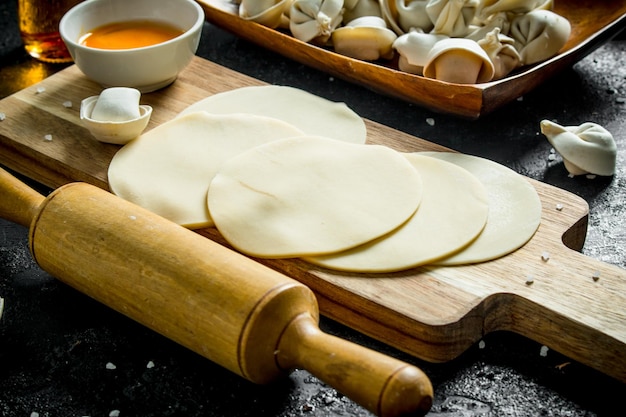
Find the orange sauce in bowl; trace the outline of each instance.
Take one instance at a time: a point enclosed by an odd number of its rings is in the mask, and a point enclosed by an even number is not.
[[[80,38],[79,43],[84,46],[101,49],[129,49],[143,47],[158,44],[172,39],[184,33],[184,31],[166,23],[147,20],[130,21],[107,24],[93,29]]]

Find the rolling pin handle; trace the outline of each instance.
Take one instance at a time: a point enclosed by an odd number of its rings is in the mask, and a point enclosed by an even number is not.
[[[296,317],[285,330],[279,342],[277,353],[277,363],[283,369],[305,369],[318,378],[380,417],[423,416],[429,411],[433,400],[433,389],[429,378],[418,368],[378,352],[325,333],[320,330],[315,319],[306,312]]]
[[[4,169],[0,167],[0,217],[23,226],[29,227],[45,198],[40,194],[16,178]]]

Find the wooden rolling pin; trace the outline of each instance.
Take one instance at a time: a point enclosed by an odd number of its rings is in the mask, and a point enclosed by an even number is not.
[[[374,351],[322,332],[318,327],[319,312],[315,296],[308,287],[225,247],[98,188],[84,183],[72,183],[55,190],[46,198],[0,168],[0,216],[30,228],[29,239],[32,256],[43,270],[78,290],[255,383],[266,383],[286,375],[295,368],[305,369],[378,416],[425,415],[432,405],[433,389],[428,377],[416,367]]]

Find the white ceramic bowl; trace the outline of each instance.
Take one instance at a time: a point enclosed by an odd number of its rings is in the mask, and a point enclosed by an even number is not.
[[[181,70],[191,61],[198,47],[204,18],[204,11],[194,0],[89,0],[78,4],[64,15],[60,23],[60,33],[76,65],[86,76],[104,87],[133,87],[144,93],[156,90],[166,86],[173,82]],[[92,48],[79,44],[79,39],[88,31],[106,24],[126,21],[147,19],[168,23],[183,30],[183,34],[171,40],[150,46],[138,48],[113,50]]]

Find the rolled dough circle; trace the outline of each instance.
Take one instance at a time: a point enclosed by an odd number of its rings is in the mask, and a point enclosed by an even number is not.
[[[208,205],[218,230],[233,247],[249,255],[270,258],[295,257],[340,251],[362,244],[389,232],[404,222],[414,213],[421,201],[422,183],[419,174],[402,154],[384,146],[351,144],[327,138],[305,136],[278,140],[252,149],[225,162],[209,186]]]
[[[290,123],[309,135],[321,136],[338,139],[347,142],[364,144],[366,140],[366,127],[362,118],[344,103],[334,102],[293,87],[272,85],[244,87],[212,95],[191,105],[179,114],[183,115],[198,111],[204,111],[215,114],[246,113],[276,118]]]
[[[214,115],[203,112],[195,112],[169,121],[147,132],[124,146],[114,155],[108,170],[109,187],[113,193],[172,221],[189,228],[210,227],[213,223],[205,201],[209,185],[216,172],[225,161],[250,148],[281,138],[303,135],[302,131],[283,121],[271,118],[246,114]]]
[[[449,152],[421,152],[420,155],[425,155],[450,162],[466,169],[479,179],[487,189],[490,211],[489,217],[485,228],[481,234],[474,242],[463,250],[447,258],[438,261],[437,265],[456,265],[483,262],[501,257],[518,249],[530,240],[540,225],[542,208],[540,199],[536,190],[528,180],[511,169],[493,161],[483,158],[465,154]]]
[[[487,220],[489,209],[486,190],[476,178],[465,170],[453,164],[437,159],[415,154],[404,155],[422,177],[423,189],[422,203],[414,215],[399,228],[386,235],[365,244],[343,252],[316,257],[305,257],[308,262],[332,269],[355,272],[394,272],[430,263],[457,251],[465,246],[480,234]]]

